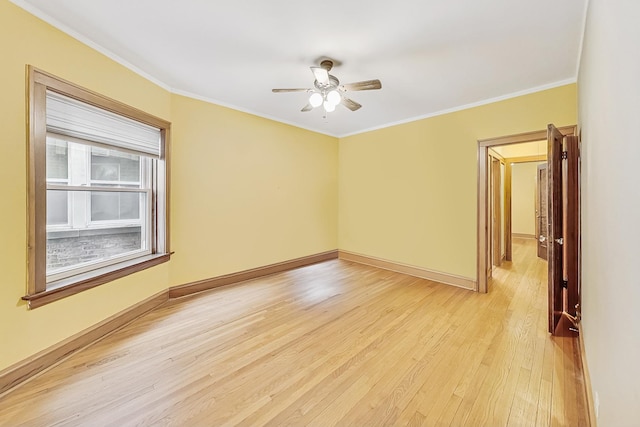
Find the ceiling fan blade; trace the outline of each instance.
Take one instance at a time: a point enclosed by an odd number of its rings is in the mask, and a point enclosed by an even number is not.
[[[342,85],[343,90],[351,91],[374,90],[381,89],[382,86],[380,80],[376,79],[372,80],[363,81],[352,83]]]
[[[310,89],[296,88],[292,88],[290,89],[272,89],[272,92],[276,93],[293,92],[308,92],[312,90]]]
[[[323,68],[319,67],[310,67],[313,73],[315,78],[318,82],[319,83],[324,85],[329,84],[329,74],[327,70]]]
[[[313,110],[314,107],[312,105],[308,104],[304,106],[301,110],[303,112],[307,112]]]
[[[352,111],[355,111],[362,107],[362,105],[348,98],[344,97],[340,103]]]

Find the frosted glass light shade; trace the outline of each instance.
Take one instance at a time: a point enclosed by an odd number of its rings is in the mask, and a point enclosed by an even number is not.
[[[327,94],[326,99],[327,101],[335,106],[339,104],[341,102],[341,98],[340,93],[336,90],[332,90]]]
[[[323,98],[321,94],[316,92],[314,92],[309,98],[309,103],[313,108],[320,106],[323,102]]]
[[[323,105],[326,112],[333,112],[335,109],[336,107],[337,106],[327,101],[325,101]]]

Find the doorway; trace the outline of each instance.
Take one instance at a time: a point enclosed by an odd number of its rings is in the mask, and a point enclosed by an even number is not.
[[[489,239],[491,261],[491,269],[501,266],[502,261],[512,261],[513,246],[512,242],[513,238],[535,239],[539,237],[536,221],[540,211],[536,208],[539,198],[536,193],[537,188],[536,184],[537,166],[543,166],[546,161],[547,141],[536,141],[492,147],[488,149],[489,162],[491,166],[489,170]],[[492,277],[492,271],[487,271],[487,276]]]
[[[488,293],[489,279],[492,270],[493,248],[492,242],[495,238],[495,229],[492,225],[492,204],[490,179],[494,156],[490,155],[490,150],[494,152],[500,147],[546,140],[547,136],[547,129],[537,131],[482,140],[478,140],[478,214],[477,257],[477,291],[481,293]],[[509,180],[510,168],[509,163],[505,162],[504,208],[505,222],[504,238],[505,244],[505,260],[511,260],[511,240],[512,226],[509,211],[511,207]],[[560,132],[564,135],[574,135],[576,131],[576,126],[559,127]],[[543,159],[541,157],[526,159],[527,156],[519,156],[523,160],[533,161]],[[546,149],[544,153],[546,159]]]
[[[537,191],[536,214],[542,213],[544,209],[543,198],[548,201],[546,218],[536,215],[536,235],[538,239],[538,256],[542,253],[546,241],[548,265],[549,321],[549,332],[555,335],[576,334],[576,324],[580,321],[579,246],[579,169],[579,143],[575,125],[558,129],[550,123],[546,131],[539,131],[478,141],[478,292],[487,293],[489,288],[492,266],[495,255],[492,251],[496,240],[495,213],[495,194],[497,190],[495,183],[496,158],[495,153],[515,144],[540,140],[546,135],[548,166],[540,166],[536,172]],[[510,185],[509,166],[515,163],[505,159],[507,174],[505,189],[505,198],[510,198]],[[507,222],[507,241],[511,238],[511,220]],[[548,227],[547,234],[540,234],[545,222]],[[504,204],[506,213],[511,205],[510,200]],[[547,193],[546,198],[541,188],[545,186]],[[507,243],[507,257],[510,248]],[[546,184],[542,176],[547,176]]]

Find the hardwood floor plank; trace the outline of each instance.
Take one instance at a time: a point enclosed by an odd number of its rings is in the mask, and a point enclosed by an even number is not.
[[[386,371],[384,363],[389,357],[389,351],[384,352],[385,348],[393,352],[390,364],[403,357],[402,350],[406,347],[401,348],[391,342],[385,342],[381,336],[376,341],[372,342],[362,351],[356,354],[355,358],[342,365],[330,376],[325,377],[318,385],[322,387],[316,387],[305,394],[303,398],[294,403],[291,407],[277,418],[271,421],[270,425],[283,425],[286,421],[287,413],[296,412],[301,408],[304,414],[315,414],[323,405],[334,401],[333,389],[351,381],[350,376],[341,374],[347,369],[350,375],[357,368],[361,371],[368,372],[367,368],[379,374]],[[410,324],[416,321],[425,321],[424,311],[432,307],[437,299],[434,298],[416,305],[421,311],[411,313],[412,317],[408,319]],[[445,328],[426,329],[430,334],[426,335],[426,339],[436,339],[440,334],[446,332]],[[415,349],[423,349],[427,346],[421,345],[425,338],[413,340],[406,340],[406,345],[410,345]],[[387,329],[386,335],[392,336],[399,331],[399,326],[394,326],[393,329]],[[420,336],[424,335],[425,328],[416,327],[410,329],[418,332]],[[405,309],[402,315],[403,320],[408,313]],[[341,382],[335,384],[335,379],[341,377]],[[406,353],[404,357],[409,357]],[[324,403],[319,400],[323,399]]]
[[[452,420],[461,404],[463,399],[459,396],[454,393],[449,398],[444,408],[440,417],[434,425],[437,427],[446,427],[451,425]]]
[[[430,425],[440,418],[448,401],[454,396],[463,397],[468,383],[466,381],[474,376],[489,345],[489,339],[495,332],[495,327],[483,322],[487,316],[479,310],[469,317],[468,322],[469,326],[458,329],[446,355],[441,353],[440,363],[444,363],[444,366],[434,367],[434,374],[428,377],[420,385],[420,390],[413,394],[413,399],[408,403],[403,401],[398,403],[401,407],[406,405],[400,423],[404,423],[406,417],[412,412],[417,410],[425,415],[425,422]],[[430,387],[433,382],[443,384],[438,388]],[[463,306],[463,310],[468,308]]]
[[[443,352],[438,349],[447,347],[458,328],[451,323],[449,315],[441,316],[441,323],[435,326],[441,333],[431,335],[425,342],[424,337],[419,336],[407,340],[416,344],[408,351],[401,352],[398,358],[393,357],[388,363],[389,368],[383,371],[378,368],[378,372],[384,372],[384,375],[380,375],[378,380],[361,399],[360,404],[354,406],[348,414],[339,423],[343,425],[359,425],[370,422],[374,425],[388,425],[394,422],[399,413],[398,406],[404,406],[404,401],[412,395],[412,390],[421,385],[431,372],[438,372],[437,366],[441,363]],[[403,359],[415,360],[416,364],[407,372],[405,363],[397,363]],[[415,329],[422,330],[424,326],[417,324]],[[382,366],[388,364],[383,362]]]
[[[561,426],[566,425],[565,420],[565,410],[564,406],[565,402],[565,396],[564,394],[565,386],[563,349],[565,341],[562,337],[556,337],[554,340],[554,373],[552,383],[552,395],[560,398],[556,399],[552,399],[551,416],[551,426]]]
[[[513,260],[494,270],[487,295],[346,261],[334,260],[170,301],[4,395],[0,401],[0,426],[161,426],[207,425],[276,426],[393,425],[426,426],[497,425],[588,425],[579,351],[576,339],[550,337],[546,331],[546,263],[536,257],[534,241],[514,239]]]
[[[425,416],[418,412],[415,412],[408,424],[405,425],[408,427],[419,427],[423,425],[423,422],[425,418]]]

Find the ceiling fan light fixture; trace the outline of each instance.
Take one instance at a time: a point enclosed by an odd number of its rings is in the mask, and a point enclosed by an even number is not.
[[[323,98],[321,94],[317,92],[313,92],[309,98],[309,103],[313,108],[320,106],[323,102]]]
[[[335,106],[336,106],[340,103],[342,99],[340,94],[336,89],[329,91],[326,96],[326,101],[331,104]]]
[[[292,92],[307,92],[309,95],[308,103],[299,111],[304,112],[309,112],[323,104],[324,112],[329,113],[335,111],[339,104],[352,111],[357,111],[363,106],[349,97],[347,92],[353,91],[376,90],[383,88],[379,79],[360,81],[347,84],[341,84],[337,77],[329,74],[335,64],[333,60],[325,59],[321,59],[320,66],[314,66],[310,67],[315,79],[311,88],[272,89],[273,93]]]
[[[326,112],[332,112],[335,110],[336,106],[328,101],[325,101],[323,105],[324,108]]]

